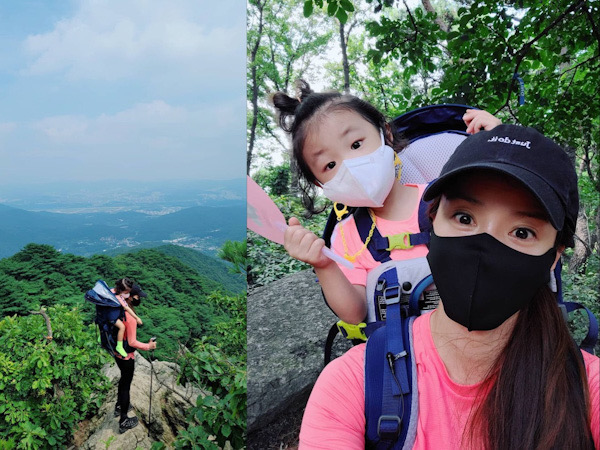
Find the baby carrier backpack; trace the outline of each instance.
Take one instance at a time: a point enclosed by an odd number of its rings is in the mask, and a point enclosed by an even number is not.
[[[427,215],[428,203],[420,200],[418,215],[419,233],[401,233],[390,236],[382,236],[374,224],[367,208],[344,207],[347,213],[339,218],[334,208],[330,214],[323,235],[326,245],[330,246],[333,231],[337,223],[352,214],[359,235],[374,260],[381,264],[368,273],[366,289],[368,313],[366,323],[355,325],[339,321],[331,327],[326,340],[324,358],[325,365],[330,361],[333,343],[338,332],[357,343],[365,340],[386,321],[388,298],[398,296],[405,316],[415,316],[427,310],[435,309],[439,301],[439,296],[433,283],[426,257],[397,261],[390,259],[391,251],[395,249],[402,250],[429,243],[431,224]],[[411,111],[394,119],[391,124],[399,134],[409,142],[408,146],[399,153],[402,164],[400,183],[405,184],[428,184],[438,176],[443,166],[459,144],[467,137],[466,126],[462,118],[469,106],[452,104],[430,106]]]
[[[427,262],[425,257],[391,262],[389,255],[393,248],[409,248],[413,245],[428,244],[431,227],[427,214],[427,203],[421,200],[419,208],[419,233],[382,236],[375,229],[367,248],[375,260],[382,264],[369,272],[367,280],[368,323],[351,326],[340,321],[332,327],[326,340],[325,365],[329,362],[333,342],[338,330],[347,338],[355,340],[367,340],[365,359],[365,386],[366,448],[383,449],[412,448],[416,437],[418,407],[416,365],[413,356],[412,323],[421,312],[435,308],[439,300]],[[399,155],[402,162],[401,183],[428,184],[438,176],[443,166],[459,144],[468,136],[462,117],[471,106],[448,104],[429,106],[408,112],[393,120],[392,124],[410,143]],[[589,316],[589,332],[579,347],[592,353],[597,341],[598,325],[593,313],[577,302],[563,302],[559,262],[556,267],[552,283],[559,305],[565,316],[572,311],[581,309]],[[367,208],[348,208],[348,214],[353,214],[359,234],[364,243],[372,224]],[[331,245],[331,235],[339,218],[332,210],[323,235],[327,245]]]
[[[121,304],[114,294],[103,280],[98,280],[92,289],[86,292],[84,299],[96,305],[96,310],[95,323],[97,324],[100,336],[100,346],[105,349],[114,357],[116,352],[115,349],[117,341],[118,328],[114,324],[119,319],[125,322],[125,311]],[[127,353],[133,352],[135,349],[127,344],[126,339],[124,335],[124,348]]]

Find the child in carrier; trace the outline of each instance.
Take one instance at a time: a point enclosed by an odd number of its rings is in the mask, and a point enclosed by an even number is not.
[[[407,144],[387,123],[383,114],[370,104],[354,96],[334,92],[314,93],[305,81],[299,81],[297,99],[279,91],[272,96],[272,102],[278,113],[279,125],[292,136],[292,152],[300,174],[304,205],[311,214],[319,212],[314,205],[315,186],[321,187],[325,196],[333,201],[338,221],[332,234],[331,248],[355,264],[353,270],[343,267],[324,256],[321,251],[326,242],[302,226],[297,218],[291,217],[285,234],[285,248],[292,257],[312,265],[318,278],[329,306],[340,319],[351,324],[361,323],[367,315],[367,274],[378,265],[366,249],[375,227],[384,235],[419,232],[418,211],[421,198],[426,185],[400,184],[401,165],[398,154]],[[342,211],[337,204],[367,208],[372,221],[371,230],[365,241],[360,237],[352,215],[341,221]],[[475,133],[482,129],[490,130],[502,122],[489,113],[479,110],[468,110],[463,119],[467,125],[467,133]],[[408,249],[393,249],[390,254],[392,261],[426,257],[428,251],[426,245],[416,245]]]
[[[129,313],[136,321],[138,325],[143,325],[142,321],[127,304],[126,300],[129,296],[134,284],[133,281],[128,278],[122,278],[115,283],[115,287],[111,290],[119,300],[125,311]],[[114,326],[118,328],[117,343],[114,349],[122,356],[127,358],[127,353],[124,348],[123,342],[125,331],[125,325],[119,318],[114,322]]]

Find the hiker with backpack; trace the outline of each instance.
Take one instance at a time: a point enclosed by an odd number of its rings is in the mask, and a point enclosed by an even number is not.
[[[118,386],[117,402],[114,412],[114,416],[119,418],[119,432],[122,433],[138,425],[138,417],[128,417],[128,412],[132,409],[130,406],[130,388],[134,373],[135,366],[134,353],[135,349],[148,351],[156,349],[156,341],[151,339],[148,343],[143,343],[137,340],[136,336],[137,326],[137,322],[128,310],[139,306],[141,302],[141,298],[147,297],[147,294],[143,291],[139,285],[135,284],[126,278],[125,280],[131,283],[123,283],[130,286],[129,291],[129,296],[119,298],[123,305],[128,307],[125,313],[125,335],[128,347],[128,351],[124,357],[117,353],[114,354],[116,363],[120,370],[121,374]]]
[[[382,312],[367,302],[367,274],[380,265],[366,250],[374,231],[387,235],[406,233],[419,233],[418,211],[425,184],[403,184],[399,183],[402,167],[398,154],[408,143],[389,126],[383,114],[370,104],[354,96],[334,92],[316,93],[301,79],[298,83],[299,95],[296,99],[280,91],[272,96],[272,102],[278,113],[279,125],[292,136],[292,152],[299,171],[304,204],[310,214],[320,212],[314,205],[315,186],[323,187],[323,194],[334,202],[334,210],[338,216],[338,222],[333,232],[331,248],[354,264],[354,269],[349,269],[324,256],[321,251],[326,242],[304,227],[293,216],[285,233],[285,248],[292,257],[312,265],[318,278],[328,305],[339,318],[350,324],[358,324],[367,318],[368,323],[382,319]],[[470,133],[492,128],[501,122],[493,116],[482,110],[467,110],[464,119]],[[390,250],[390,260],[405,260],[421,258],[426,267],[427,246],[417,241],[407,248]],[[363,240],[356,223],[355,217],[351,215],[341,220],[348,207],[367,207],[363,210],[369,223],[368,236]]]
[[[427,258],[440,298],[438,308],[404,323],[409,345],[405,351],[376,354],[371,349],[377,335],[393,341],[399,334],[393,331],[401,319],[389,317],[385,326],[376,331],[365,345],[357,345],[325,367],[313,389],[305,411],[300,434],[300,449],[339,449],[386,448],[447,449],[470,448],[483,449],[549,448],[600,449],[600,359],[576,347],[553,292],[549,288],[550,275],[565,248],[573,246],[579,203],[576,172],[563,148],[533,129],[514,125],[500,125],[489,131],[483,131],[465,139],[444,166],[438,179],[426,188],[423,199],[430,201],[429,214],[433,227]],[[407,356],[413,359],[408,382],[417,388],[405,395],[402,385],[407,382],[400,369]],[[380,397],[379,414],[371,413],[375,393]],[[383,412],[391,404],[395,409],[392,414]],[[412,397],[408,409],[403,397]]]
[[[129,278],[122,278],[115,283],[115,287],[111,290],[119,300],[125,311],[131,315],[138,325],[142,325],[144,323],[127,304],[126,299],[131,295],[130,293],[134,283]],[[127,357],[127,353],[124,348],[123,344],[123,340],[125,333],[125,324],[120,319],[116,319],[113,325],[118,329],[116,346],[115,347],[115,351],[119,353],[123,357]]]

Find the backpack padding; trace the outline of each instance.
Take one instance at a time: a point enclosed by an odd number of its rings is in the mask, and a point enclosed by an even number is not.
[[[367,342],[365,352],[365,388],[366,448],[383,449],[411,449],[416,438],[418,414],[418,398],[416,365],[413,357],[414,353],[412,335],[412,328],[414,317],[402,319],[401,325],[403,341],[408,343],[408,358],[400,362],[406,365],[410,389],[407,394],[394,396],[391,392],[391,383],[394,383],[386,355],[388,351],[388,333],[395,332],[389,328],[390,322],[375,331]],[[394,415],[403,416],[400,425],[400,432],[396,438],[381,439],[378,433],[378,427],[380,423],[380,417],[385,416],[389,417]],[[395,412],[390,415],[390,407]],[[385,400],[389,401],[387,405],[383,404]]]
[[[466,132],[467,127],[463,120],[463,117],[467,109],[480,109],[471,106],[458,104],[440,104],[427,106],[407,112],[393,119],[392,124],[396,131],[400,133],[403,137],[411,142],[421,137],[438,133],[443,131],[454,130],[462,132]]]
[[[466,139],[468,135],[450,131],[445,131],[441,133],[420,138],[412,143],[401,151],[398,156],[402,162],[402,169],[400,181],[403,184],[426,184],[437,178],[443,167],[460,143]]]

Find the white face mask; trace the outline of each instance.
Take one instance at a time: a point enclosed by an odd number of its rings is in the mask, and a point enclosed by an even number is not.
[[[396,179],[394,162],[395,154],[394,150],[385,144],[383,135],[381,131],[381,146],[370,154],[344,160],[333,178],[322,185],[324,195],[332,201],[337,203],[341,203],[347,206],[366,207],[382,207]]]

